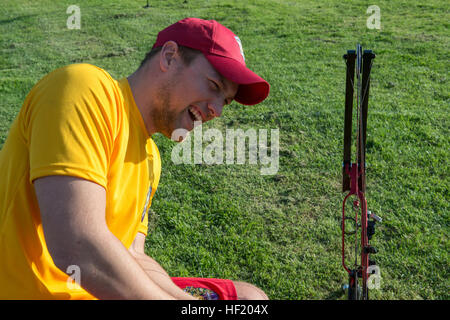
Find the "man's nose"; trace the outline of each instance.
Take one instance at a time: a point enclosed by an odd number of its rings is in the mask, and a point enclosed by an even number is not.
[[[214,102],[212,103],[208,103],[208,108],[209,118],[211,118],[220,117],[223,107],[224,103]]]

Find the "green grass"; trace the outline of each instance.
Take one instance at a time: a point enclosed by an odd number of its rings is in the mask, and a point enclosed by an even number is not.
[[[144,1],[79,1],[82,16],[80,30],[67,30],[66,25],[68,2],[8,0],[0,13],[0,147],[4,143],[9,128],[27,93],[38,80],[53,69],[70,63],[85,62],[100,66],[119,79],[132,73],[153,43],[158,31],[171,23],[188,16],[217,20],[241,36],[248,65],[271,83],[271,94],[264,103],[251,108],[235,104],[225,109],[222,116],[203,128],[280,129],[280,165],[277,175],[261,176],[258,165],[174,165],[171,161],[172,142],[157,134],[153,137],[161,151],[163,168],[160,185],[153,203],[146,249],[171,275],[231,278],[252,282],[265,290],[271,299],[343,299],[344,295],[340,288],[347,278],[340,261],[340,211],[343,195],[340,190],[342,154],[345,65],[341,56],[358,42],[376,53],[371,78],[367,143],[368,207],[385,219],[372,241],[378,249],[377,262],[381,270],[381,290],[372,290],[372,297],[378,299],[449,299],[449,149],[449,22],[448,6],[444,0],[414,1],[224,1],[150,1],[151,9],[143,9]],[[366,29],[367,6],[377,4],[381,10],[381,30]]]

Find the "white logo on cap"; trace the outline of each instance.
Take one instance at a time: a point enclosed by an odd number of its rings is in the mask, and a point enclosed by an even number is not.
[[[236,40],[239,46],[241,55],[242,55],[244,61],[245,63],[245,58],[242,45],[240,38],[237,36],[235,36],[235,40]]]

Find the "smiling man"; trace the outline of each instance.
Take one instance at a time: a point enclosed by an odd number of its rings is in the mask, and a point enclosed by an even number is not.
[[[221,115],[222,108],[233,100],[250,106],[264,100],[269,92],[269,84],[246,67],[242,47],[238,37],[216,21],[187,18],[170,26],[159,33],[155,44],[138,69],[130,76],[117,81],[102,69],[88,64],[70,65],[56,70],[44,77],[32,88],[12,126],[0,155],[0,249],[0,298],[5,299],[251,299],[267,299],[263,291],[248,283],[223,279],[189,278],[170,277],[162,267],[144,252],[148,211],[159,181],[161,166],[159,151],[150,136],[159,132],[170,138],[175,129],[193,130],[194,121],[206,122]],[[79,284],[73,286],[72,277]]]

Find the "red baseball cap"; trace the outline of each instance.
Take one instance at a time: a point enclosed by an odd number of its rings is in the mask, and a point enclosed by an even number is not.
[[[160,47],[164,45],[167,41],[174,41],[179,45],[187,47],[201,51],[214,68],[223,76],[229,80],[239,84],[238,90],[234,100],[245,105],[254,105],[260,103],[268,96],[270,89],[269,83],[252,71],[246,67],[244,55],[240,39],[230,30],[214,20],[206,20],[195,18],[185,18],[159,32],[153,48]]]

